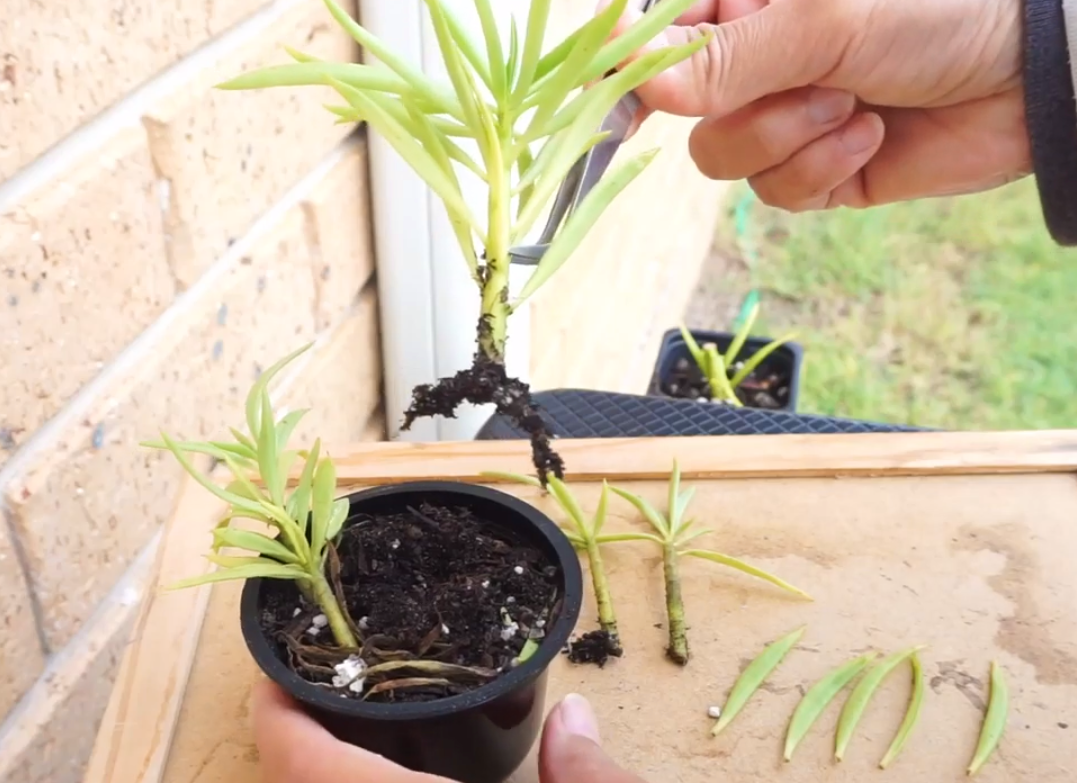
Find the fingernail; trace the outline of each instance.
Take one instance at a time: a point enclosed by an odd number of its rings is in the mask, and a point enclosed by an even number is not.
[[[842,118],[852,111],[856,99],[852,94],[845,91],[823,88],[818,88],[813,90],[809,98],[808,114],[817,124],[827,124],[832,123]]]
[[[877,142],[877,133],[874,125],[866,115],[852,121],[840,134],[840,141],[848,154],[858,154],[868,149]]]
[[[591,706],[587,699],[577,694],[569,694],[562,701],[560,707],[560,715],[564,729],[571,734],[585,737],[597,743],[601,742],[600,738],[597,719]]]

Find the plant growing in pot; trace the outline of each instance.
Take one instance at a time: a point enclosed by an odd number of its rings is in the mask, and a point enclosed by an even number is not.
[[[611,35],[629,0],[616,0],[554,47],[544,46],[552,0],[533,0],[523,33],[513,25],[506,49],[490,0],[473,0],[482,27],[482,42],[474,41],[444,0],[424,0],[448,74],[448,84],[423,74],[356,22],[332,0],[324,0],[334,18],[380,64],[328,63],[291,50],[294,63],[255,70],[220,86],[229,89],[257,89],[280,86],[327,85],[336,90],[348,105],[329,108],[343,122],[363,122],[385,138],[443,202],[481,301],[476,328],[477,349],[470,367],[435,383],[416,386],[403,426],[406,430],[417,417],[452,416],[462,403],[493,404],[498,412],[530,435],[536,471],[543,482],[549,473],[563,477],[561,458],[550,448],[549,437],[526,384],[507,375],[504,361],[508,319],[564,264],[615,197],[647,166],[656,151],[648,151],[628,160],[597,183],[564,222],[522,290],[512,297],[509,291],[510,250],[525,240],[576,162],[606,137],[598,129],[624,96],[665,69],[685,59],[710,40],[706,35],[688,44],[633,55],[693,4],[693,0],[667,0],[656,5],[619,36]],[[477,177],[487,192],[486,214],[480,219],[466,203],[460,183],[463,177]],[[457,141],[462,138],[478,149],[478,160]]]
[[[233,442],[178,442],[166,435],[151,447],[169,449],[189,474],[228,505],[227,515],[214,531],[213,551],[207,557],[218,569],[175,586],[186,587],[227,580],[244,580],[240,624],[248,648],[261,669],[338,738],[373,751],[407,767],[468,783],[500,783],[523,761],[537,735],[543,718],[547,668],[566,642],[579,616],[582,592],[581,568],[571,544],[550,518],[513,496],[484,487],[444,481],[424,481],[371,488],[337,499],[335,468],[317,440],[309,450],[289,448],[288,439],[306,411],[294,411],[278,418],[271,403],[267,384],[302,348],[265,371],[251,390],[246,403],[247,433],[232,429]],[[190,456],[209,456],[227,468],[232,480],[225,486],[199,471]]]
[[[751,330],[758,316],[759,306],[757,302],[747,311],[747,316],[736,333],[690,330],[682,324],[677,330],[670,330],[663,338],[648,394],[712,402],[734,406],[793,411],[796,407],[802,358],[802,348],[793,341],[795,335],[791,333],[774,340],[751,337]]]

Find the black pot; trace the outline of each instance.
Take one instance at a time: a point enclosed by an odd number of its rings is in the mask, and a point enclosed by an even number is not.
[[[803,348],[797,342],[786,342],[769,355],[760,366],[761,371],[770,371],[789,376],[789,388],[787,400],[780,400],[780,407],[772,409],[791,412],[796,410],[799,393],[800,378],[803,362]],[[693,362],[691,354],[679,329],[671,329],[664,334],[647,392],[648,396],[671,397],[663,389],[667,387],[669,379],[678,362],[683,359]],[[734,340],[734,333],[696,330],[689,331],[698,344],[714,343],[723,354]],[[739,357],[749,357],[772,341],[766,337],[749,337],[740,352]]]
[[[340,697],[300,678],[279,658],[274,644],[265,634],[260,624],[263,590],[298,590],[286,580],[249,579],[245,584],[241,601],[241,628],[247,646],[262,671],[305,707],[306,711],[337,738],[383,756],[411,770],[439,775],[464,783],[502,783],[520,766],[538,735],[544,718],[548,667],[563,648],[575,626],[582,604],[582,577],[578,557],[559,527],[539,510],[509,494],[481,486],[445,481],[420,481],[367,489],[349,496],[351,518],[360,513],[390,513],[426,502],[468,507],[514,536],[545,551],[561,574],[561,606],[538,650],[524,663],[485,686],[467,693],[430,702],[399,704],[367,703]]]

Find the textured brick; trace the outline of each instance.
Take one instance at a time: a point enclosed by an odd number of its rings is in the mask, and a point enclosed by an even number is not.
[[[327,328],[353,303],[360,290],[374,271],[368,185],[366,143],[351,146],[346,156],[328,175],[309,200],[303,202],[310,233],[311,246],[315,249],[315,282],[317,294],[317,317],[319,329]]]
[[[27,584],[10,540],[4,519],[0,515],[0,723],[44,668],[44,656],[35,627]]]
[[[126,646],[129,640],[153,561],[152,557],[142,556],[94,616],[92,622],[75,644],[55,659],[47,673],[28,695],[15,724],[0,740],[0,783],[80,783]]]
[[[168,306],[176,291],[165,254],[160,212],[155,199],[153,171],[143,133],[136,129],[80,160],[62,178],[44,183],[32,196],[0,216],[0,367],[4,367],[4,383],[0,385],[0,464],[47,418]]]
[[[162,196],[170,258],[181,285],[190,285],[234,239],[244,233],[256,217],[298,181],[348,133],[351,126],[334,124],[334,119],[322,106],[336,93],[309,87],[237,92],[214,90],[213,85],[256,67],[290,61],[281,48],[288,44],[319,58],[346,61],[358,60],[358,48],[331,18],[322,3],[305,3],[283,16],[255,40],[202,73],[181,91],[166,98],[145,117]]]
[[[196,0],[192,2],[162,3],[155,0],[97,0],[87,3],[58,3],[35,0],[6,0],[0,19],[0,182],[106,107],[168,65],[270,0]]]
[[[362,440],[381,401],[381,363],[377,301],[374,289],[369,288],[342,322],[326,335],[324,343],[312,348],[310,358],[296,369],[294,378],[284,390],[283,404],[290,408],[310,408],[295,432],[295,443],[311,444],[319,436],[326,445],[355,442]]]
[[[102,393],[27,473],[7,488],[16,530],[27,554],[32,583],[42,607],[47,641],[54,650],[69,640],[170,511],[181,474],[171,455],[142,448],[137,444],[164,429],[181,438],[222,437],[227,426],[242,422],[242,400],[260,369],[314,336],[312,257],[306,242],[302,209],[295,208],[248,256],[224,270],[214,269],[213,289],[193,291],[174,313],[150,350]]]

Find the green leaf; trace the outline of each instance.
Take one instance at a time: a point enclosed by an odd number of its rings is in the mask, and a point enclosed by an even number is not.
[[[631,503],[653,527],[663,541],[670,539],[671,531],[667,520],[645,499],[640,496],[615,486],[611,486],[612,491]]]
[[[592,534],[588,529],[586,518],[576,499],[566,485],[554,476],[549,476],[547,480],[549,489],[566,514],[573,520],[580,535],[585,540],[591,538]]]
[[[294,565],[284,565],[267,562],[261,562],[221,569],[201,576],[178,581],[166,588],[170,590],[183,589],[213,583],[234,580],[243,580],[253,578],[274,578],[300,580],[308,578],[307,574],[300,568]]]
[[[578,247],[610,204],[646,167],[655,157],[657,150],[650,150],[629,160],[612,173],[601,178],[575,211],[570,216],[543,256],[536,269],[529,278],[513,304],[513,309],[533,294],[555,274]]]
[[[289,46],[285,45],[283,48],[287,54],[299,63],[318,62],[322,61],[320,58],[301,52]]]
[[[757,303],[749,312],[730,344],[724,356],[726,366],[732,366],[736,360],[750,333],[758,314],[759,306]]]
[[[320,448],[320,439],[318,439],[306,459],[305,465],[295,489],[288,500],[287,507],[288,514],[297,524],[304,540],[306,536],[311,504],[312,487],[314,471],[318,463]]]
[[[332,507],[332,511],[326,533],[326,541],[334,541],[341,531],[346,520],[350,509],[350,504],[346,497],[335,501]]]
[[[258,553],[272,558],[285,564],[300,564],[300,558],[280,541],[257,532],[243,530],[235,528],[226,527],[214,529],[213,534],[215,552],[224,547],[232,547]]]
[[[686,325],[682,323],[679,326],[679,330],[687,348],[694,361],[705,375],[707,370],[705,356],[703,350],[695,339]]]
[[[309,411],[309,409],[300,409],[295,411],[290,412],[283,417],[277,425],[277,447],[280,451],[285,449],[296,427],[301,420]]]
[[[478,223],[472,215],[459,189],[453,186],[452,177],[438,165],[428,151],[415,140],[418,131],[413,127],[409,128],[390,115],[383,106],[383,97],[375,93],[364,93],[341,83],[334,83],[334,88],[360,112],[366,120],[396,151],[443,201],[449,213],[465,216],[468,224],[477,233],[481,233]]]
[[[750,565],[740,560],[718,552],[707,550],[691,549],[680,553],[684,556],[695,557],[727,566],[770,583],[782,589],[810,600],[813,600],[810,595],[768,572]]]
[[[668,482],[667,493],[667,512],[670,523],[671,531],[675,533],[678,529],[679,515],[677,512],[678,500],[680,493],[680,483],[681,475],[678,461],[674,457],[671,473]]]
[[[671,513],[671,524],[675,534],[679,532],[687,530],[689,525],[684,524],[684,514],[695,495],[696,487],[692,486],[677,496],[674,507]]]
[[[259,432],[260,417],[262,406],[262,394],[272,380],[286,365],[311,348],[313,341],[305,345],[281,359],[262,372],[248,393],[245,406],[246,417],[251,436],[257,443]]]
[[[413,86],[387,68],[356,63],[342,63],[322,61],[309,61],[298,63],[270,66],[248,72],[217,85],[218,90],[255,90],[279,87],[312,86],[325,86],[331,78],[361,89],[366,89],[400,95],[413,93]]]
[[[611,70],[618,67],[633,54],[655,38],[690,8],[698,0],[663,0],[663,2],[655,3],[649,11],[626,31],[611,40],[590,60],[586,69],[581,72],[577,85],[585,84],[601,77]],[[703,42],[697,49],[710,42],[710,34],[699,39]]]
[[[614,0],[582,27],[580,33],[568,55],[551,76],[531,97],[536,110],[528,129],[544,126],[561,107],[567,97],[578,85],[579,76],[610,37],[619,18],[624,14],[628,0]]]
[[[214,495],[234,507],[255,514],[262,515],[262,510],[259,504],[223,488],[197,470],[176,443],[166,434],[162,432],[162,438],[167,449],[171,451],[186,472],[202,486]]]
[[[477,45],[471,38],[465,26],[448,5],[443,4],[441,7],[451,36],[468,62],[485,85],[492,90],[492,82],[487,62],[481,54]]]
[[[609,487],[608,482],[604,479],[602,483],[602,488],[598,504],[591,525],[592,536],[597,536],[605,525],[607,515],[609,492]]]
[[[518,26],[514,16],[510,20],[510,43],[509,52],[505,68],[507,89],[510,93],[515,83],[518,73],[520,63],[519,36]],[[511,94],[507,98],[511,103]]]
[[[484,38],[486,43],[488,66],[491,77],[489,87],[495,98],[500,104],[507,100],[509,91],[506,79],[507,62],[504,53],[499,30],[490,0],[474,0]]]
[[[460,56],[459,50],[453,39],[442,0],[424,0],[429,11],[432,23],[445,66],[462,111],[461,118],[465,125],[473,129],[477,141],[482,141],[478,137],[482,125],[479,107],[481,99],[472,76],[472,71],[467,68]]]
[[[283,508],[284,502],[284,477],[280,474],[277,444],[276,428],[269,393],[263,387],[261,397],[261,427],[258,439],[258,461],[262,479],[266,486],[273,504]]]
[[[564,62],[575,46],[590,21],[590,19],[567,36],[550,51],[539,59],[532,82],[534,86],[543,81]],[[546,28],[546,24],[544,19],[542,28]],[[529,16],[529,29],[532,24]]]
[[[784,344],[790,341],[796,337],[796,333],[789,333],[769,343],[758,351],[748,360],[743,365],[734,375],[730,381],[730,385],[735,388],[755,370],[767,357]]]
[[[257,445],[251,438],[234,427],[230,427],[229,430],[238,443],[245,447],[249,452],[251,458],[256,458],[257,450]]]
[[[350,15],[333,0],[323,0],[331,14],[341,27],[368,53],[376,58],[411,86],[417,93],[441,108],[445,112],[460,119],[464,119],[456,102],[419,70],[397,55],[379,39],[360,26]]]
[[[320,461],[315,471],[313,481],[312,506],[311,550],[316,559],[320,559],[324,550],[333,513],[334,495],[336,484],[335,467],[331,459],[325,458]]]
[[[595,539],[598,544],[635,541],[649,541],[664,547],[664,542],[657,535],[646,533],[623,533],[619,534],[609,534],[598,536]]]
[[[516,161],[518,176],[521,181],[527,176],[534,160],[530,147],[524,143],[520,148],[517,154]],[[519,193],[516,213],[518,218],[527,205],[533,193],[533,185],[527,185],[520,189]]]
[[[521,56],[517,80],[512,96],[512,107],[518,107],[527,95],[533,83],[540,60],[551,7],[551,0],[531,0],[523,49]],[[567,47],[565,52],[570,51],[572,47]]]

